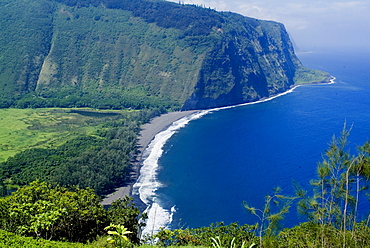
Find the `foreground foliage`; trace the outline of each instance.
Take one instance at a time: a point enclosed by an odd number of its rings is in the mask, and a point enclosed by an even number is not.
[[[114,208],[105,210],[101,204],[101,198],[96,195],[93,190],[76,188],[70,189],[58,186],[53,187],[52,185],[45,182],[36,181],[19,189],[10,196],[2,198],[0,198],[0,228],[7,231],[22,235],[51,240],[66,240],[70,242],[85,242],[95,240],[98,235],[106,234],[104,228],[112,224],[119,223],[125,225],[131,229],[133,237],[137,237],[137,232],[142,224],[140,224],[142,217],[138,209],[136,209],[128,197],[113,203]],[[139,241],[133,238],[130,241],[137,242]]]
[[[48,183],[35,181],[29,185],[21,188],[8,197],[1,199],[1,228],[11,232],[23,235],[37,237],[49,240],[56,240],[65,239],[74,242],[83,242],[94,239],[97,235],[102,234],[102,230],[108,224],[108,218],[106,212],[100,202],[100,198],[96,196],[91,189],[77,189],[70,191],[62,187],[53,187]]]
[[[249,206],[245,201],[244,206],[246,210],[250,213],[254,215],[259,219],[259,223],[256,224],[256,229],[255,234],[259,239],[259,244],[262,248],[263,244],[263,240],[270,239],[277,235],[280,228],[281,230],[280,221],[284,219],[284,215],[288,213],[290,208],[292,204],[296,197],[290,197],[282,195],[281,192],[282,191],[279,187],[274,190],[274,194],[265,196],[265,203],[263,209],[257,209],[254,207]]]
[[[127,197],[114,201],[109,208],[107,213],[110,219],[112,227],[119,227],[122,235],[126,236],[131,243],[139,244],[141,240],[140,241],[140,236],[141,228],[145,225],[144,221],[148,218],[147,217],[146,213],[141,213],[139,209],[134,205],[131,197]],[[128,232],[123,234],[122,231],[124,228]]]
[[[311,181],[313,194],[309,195],[306,191],[297,186],[297,194],[301,199],[298,204],[298,210],[312,222],[322,226],[331,226],[344,232],[351,230],[356,229],[359,218],[359,214],[358,207],[361,201],[366,200],[363,193],[366,193],[369,185],[370,159],[370,143],[366,142],[363,146],[359,147],[357,155],[352,155],[346,148],[348,138],[350,130],[344,128],[339,138],[334,137],[322,161],[318,164],[317,171],[317,179]],[[345,243],[346,235],[342,235]]]
[[[339,230],[331,225],[321,225],[311,222],[307,222],[294,227],[289,229],[285,229],[279,233],[279,235],[277,239],[279,247],[304,248],[313,248],[328,247],[332,248],[349,247],[370,247],[370,229],[367,223],[362,222],[354,226],[352,230],[347,231],[343,231]]]
[[[317,168],[317,178],[311,181],[311,190],[305,190],[296,184],[296,197],[283,196],[280,189],[275,190],[274,194],[267,196],[263,209],[258,209],[244,203],[246,210],[260,218],[260,222],[253,225],[241,225],[234,223],[227,225],[219,223],[206,227],[190,229],[162,230],[152,237],[146,237],[146,241],[154,246],[199,247],[300,247],[318,248],[323,247],[370,247],[369,215],[360,215],[358,209],[361,201],[369,201],[367,192],[370,174],[370,141],[359,147],[356,154],[352,154],[347,147],[350,130],[344,128],[339,137],[334,137]],[[101,199],[89,188],[83,189],[76,187],[68,188],[45,182],[35,181],[28,185],[20,188],[9,196],[0,198],[0,228],[13,233],[1,232],[0,247],[74,247],[72,244],[49,243],[41,239],[81,242],[93,241],[92,246],[97,247],[136,247],[142,242],[138,235],[146,216],[139,211],[128,197],[113,202],[108,211],[100,205]],[[297,198],[299,212],[307,217],[307,221],[292,228],[279,229],[279,223]],[[11,233],[33,237],[38,239],[22,238]],[[102,242],[94,242],[100,235]],[[75,247],[84,247],[77,243]]]
[[[50,241],[42,239],[36,239],[29,237],[23,237],[0,229],[0,247],[3,248],[22,248],[20,247],[35,248],[43,247],[52,248],[92,248],[97,246],[92,245],[88,245],[79,243],[59,242],[54,241]]]
[[[172,231],[168,230],[162,230],[153,237],[158,240],[158,245],[162,246],[179,245],[199,245],[204,246],[211,247],[214,243],[213,239],[217,237],[218,241],[218,245],[222,247],[227,247],[233,243],[237,247],[241,247],[243,243],[246,243],[249,248],[249,244],[257,243],[257,238],[254,234],[255,229],[256,231],[257,226],[245,225],[240,225],[237,223],[233,223],[229,225],[225,225],[224,223],[216,223],[218,224],[213,224],[209,227],[205,227],[193,229],[177,229]]]
[[[311,180],[312,194],[296,185],[296,197],[288,197],[280,194],[280,189],[275,190],[274,194],[267,196],[263,209],[257,209],[244,203],[246,210],[259,218],[259,222],[254,226],[239,226],[235,223],[228,226],[219,225],[208,228],[177,230],[162,230],[156,236],[159,245],[183,245],[187,244],[220,247],[239,247],[258,243],[260,247],[370,247],[370,233],[369,222],[370,216],[366,217],[360,216],[358,209],[361,200],[369,201],[365,196],[369,185],[370,169],[370,142],[366,142],[363,146],[358,147],[358,153],[353,156],[347,148],[348,139],[350,131],[345,127],[339,137],[333,137],[332,141],[324,155],[323,160],[317,167],[317,179]],[[283,230],[279,229],[279,223],[297,198],[298,200],[298,209],[301,214],[307,217],[308,222]]]

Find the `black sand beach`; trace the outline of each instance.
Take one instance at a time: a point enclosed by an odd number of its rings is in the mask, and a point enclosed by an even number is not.
[[[131,182],[128,184],[119,188],[117,188],[115,192],[106,196],[101,203],[104,205],[110,205],[114,201],[123,197],[131,195],[132,191],[132,187],[135,182],[139,176],[139,172],[142,161],[142,155],[144,151],[157,134],[164,130],[174,122],[197,111],[183,111],[181,112],[171,112],[152,119],[150,123],[143,125],[140,132],[138,136],[137,143],[139,153],[133,165],[131,177]]]

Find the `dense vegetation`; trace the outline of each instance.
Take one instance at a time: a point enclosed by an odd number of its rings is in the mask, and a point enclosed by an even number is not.
[[[76,110],[71,110],[71,114],[64,113],[64,119],[59,116],[57,124],[52,122],[53,127],[59,134],[58,139],[65,141],[58,145],[53,138],[49,143],[45,141],[50,146],[44,146],[27,149],[16,154],[0,164],[0,187],[3,195],[15,185],[26,185],[37,179],[55,183],[65,186],[77,185],[82,188],[88,187],[95,190],[100,195],[126,182],[126,177],[130,171],[130,166],[136,155],[136,138],[141,125],[160,112],[159,110],[122,112],[104,112]],[[44,131],[45,127],[50,128],[47,123],[32,122],[28,129]],[[88,126],[94,131],[77,133],[77,126]],[[41,112],[50,117],[56,118],[56,114],[51,114],[54,110]],[[81,123],[75,122],[69,117],[77,115],[77,119],[86,121]],[[83,115],[91,115],[85,119]],[[22,136],[24,131],[18,130]]]
[[[32,119],[9,121],[7,112],[0,121],[10,128],[2,130],[0,153],[0,185],[3,194],[16,186],[26,185],[36,179],[56,183],[64,186],[75,185],[92,188],[100,195],[123,183],[135,154],[136,136],[140,126],[154,115],[169,109],[195,109],[253,101],[287,89],[294,84],[293,77],[313,81],[325,78],[326,74],[319,73],[312,77],[299,77],[303,75],[314,75],[312,71],[303,67],[295,56],[286,31],[281,24],[257,20],[232,13],[224,13],[192,5],[184,5],[161,1],[142,0],[138,1],[92,0],[30,0],[0,0],[0,11],[2,27],[0,38],[0,107],[33,108],[58,107],[89,107],[101,109],[152,109],[147,111],[132,111],[104,117],[72,119],[68,116],[57,116],[57,120],[46,123],[48,119],[54,119],[54,115]],[[22,128],[14,129],[21,122]],[[46,126],[54,132],[45,131]]]
[[[75,0],[56,0],[69,6],[89,7],[89,5],[98,6],[102,4],[109,9],[121,9],[131,11],[134,16],[142,18],[148,22],[155,22],[158,26],[166,28],[173,28],[185,31],[184,35],[209,35],[214,27],[220,28],[225,19],[218,13],[214,10],[206,9],[193,5],[182,5],[164,1],[128,0],[124,1],[112,0],[81,0],[83,1]]]
[[[113,202],[111,207],[107,210],[100,204],[101,200],[91,189],[67,188],[56,185],[56,186],[43,182],[35,181],[30,184],[19,189],[11,195],[0,199],[0,228],[4,230],[26,236],[41,238],[49,240],[62,240],[72,242],[85,242],[95,240],[97,236],[105,233],[104,229],[111,224],[119,224],[124,225],[132,230],[129,236],[131,241],[138,242],[137,236],[137,232],[142,224],[141,220],[145,218],[135,206],[131,202],[131,198],[124,198]]]
[[[311,190],[305,190],[296,184],[296,196],[283,196],[278,189],[272,195],[266,196],[265,204],[261,210],[244,203],[247,211],[259,217],[259,222],[254,225],[241,225],[234,223],[227,225],[219,223],[206,227],[191,229],[163,230],[151,237],[144,237],[146,241],[155,246],[224,247],[370,247],[369,215],[360,214],[358,208],[362,201],[368,201],[368,189],[370,174],[370,142],[366,142],[363,146],[359,147],[356,154],[350,153],[346,146],[350,130],[344,129],[340,137],[334,137],[322,160],[317,167],[317,178],[311,181]],[[128,197],[113,203],[107,211],[99,204],[100,199],[91,189],[67,188],[39,181],[35,181],[30,184],[19,189],[9,196],[0,199],[0,225],[1,229],[22,235],[54,240],[66,240],[74,242],[78,241],[83,242],[95,240],[100,234],[104,237],[94,242],[89,246],[98,247],[110,247],[109,241],[116,247],[133,247],[140,243],[137,233],[140,229],[140,220],[144,218]],[[279,223],[290,208],[297,206],[300,214],[307,217],[307,221],[291,228],[281,229]],[[10,233],[0,232],[4,238],[0,243],[11,244],[48,245],[47,241],[25,239]],[[73,244],[66,244],[59,247],[68,247]],[[84,247],[77,243],[75,247]]]
[[[0,0],[0,78],[0,108],[14,107],[19,109],[2,109],[0,123],[3,128],[0,132],[0,214],[0,247],[133,247],[141,242],[138,236],[144,215],[133,205],[129,197],[114,202],[107,210],[100,205],[100,197],[126,181],[136,154],[136,138],[141,125],[165,110],[206,108],[252,101],[286,90],[295,84],[326,81],[328,74],[304,68],[294,54],[288,35],[281,24],[244,17],[233,13],[223,13],[193,5],[186,5],[157,0]],[[335,139],[327,154],[327,159],[319,167],[319,179],[313,182],[314,195],[310,195],[297,187],[297,197],[287,197],[276,194],[266,197],[266,205],[260,212],[245,203],[247,210],[257,215],[262,212],[261,222],[255,225],[217,224],[202,228],[179,230],[163,230],[154,237],[147,237],[147,241],[159,246],[175,245],[230,247],[302,247],[369,246],[369,225],[357,218],[358,194],[368,185],[370,144],[365,144],[355,158],[344,150],[347,133],[343,133],[342,139]],[[280,231],[278,223],[295,200],[309,221],[293,228]],[[101,111],[89,109],[60,109],[55,107],[67,108],[126,109],[118,111]],[[89,244],[55,242],[56,240]],[[29,109],[46,107],[54,109]],[[111,245],[106,241],[108,234]]]
[[[224,13],[192,5],[183,5],[165,1],[142,0],[138,1],[128,0],[121,1],[111,0],[31,0],[0,0],[1,27],[0,46],[0,107],[34,108],[49,107],[89,107],[103,109],[121,109],[125,108],[140,109],[153,107],[157,108],[176,109],[205,108],[251,101],[288,89],[294,82],[294,78],[316,81],[326,80],[326,74],[316,74],[308,69],[304,69],[294,54],[288,35],[281,24],[253,19],[230,13]],[[295,80],[301,82],[306,80]]]
[[[108,111],[100,111],[89,109],[64,109],[54,108],[20,109],[9,108],[5,109],[0,109],[0,126],[2,127],[0,133],[0,162],[4,162],[7,158],[27,149],[32,148],[55,148],[74,138],[81,136],[88,136],[100,131],[109,129],[109,125],[105,125],[104,123],[126,118],[127,117],[138,115],[137,111],[122,110],[118,111],[106,110]]]
[[[54,248],[91,248],[96,247],[96,246],[79,243],[60,242],[44,240],[45,239],[36,239],[29,237],[25,237],[18,235],[2,230],[0,230],[0,247],[7,248],[18,248],[22,247],[33,248],[43,247]]]

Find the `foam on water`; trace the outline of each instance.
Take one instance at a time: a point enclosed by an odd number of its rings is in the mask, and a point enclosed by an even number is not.
[[[158,198],[154,198],[152,204],[147,207],[146,211],[148,215],[148,219],[142,233],[144,235],[148,234],[152,235],[159,231],[160,227],[167,227],[172,221],[172,219],[173,215],[176,211],[174,206],[169,210],[163,207]]]
[[[140,171],[140,175],[133,187],[133,194],[138,195],[142,202],[146,204],[147,207],[145,211],[148,215],[147,226],[143,231],[143,235],[156,233],[161,227],[165,227],[172,222],[173,213],[176,211],[174,206],[167,210],[156,196],[156,191],[163,186],[158,180],[157,177],[159,169],[158,161],[163,153],[163,147],[167,141],[173,134],[192,120],[198,119],[210,111],[201,111],[181,119],[175,122],[165,130],[157,134],[143,154],[143,164]]]
[[[159,231],[162,228],[166,228],[172,223],[173,215],[176,211],[175,205],[169,208],[166,208],[164,203],[157,197],[156,192],[159,188],[164,187],[159,181],[157,177],[160,168],[159,167],[158,162],[163,153],[163,147],[176,131],[184,127],[191,121],[200,118],[205,115],[212,112],[235,107],[260,103],[268,101],[280,96],[293,92],[299,85],[297,85],[291,89],[280,94],[254,102],[205,110],[193,114],[185,117],[175,122],[165,130],[157,134],[153,140],[143,153],[143,164],[140,171],[140,175],[133,187],[133,194],[138,195],[142,202],[147,206],[145,211],[148,215],[147,224],[142,233],[143,235],[148,234],[152,235]],[[333,77],[330,83],[334,83],[335,78]]]

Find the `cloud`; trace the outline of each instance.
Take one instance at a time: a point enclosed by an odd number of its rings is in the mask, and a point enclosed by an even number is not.
[[[234,7],[235,11],[246,16],[253,17],[253,18],[269,20],[273,20],[276,18],[275,17],[271,11],[270,11],[266,8],[262,6],[254,5],[256,4],[250,4],[243,3],[239,4]]]
[[[208,7],[213,7],[214,5],[216,9],[219,10],[229,10],[229,4],[224,1],[210,1],[206,4],[204,4]]]
[[[229,4],[227,2],[220,0],[222,1],[214,0],[180,0],[181,3],[189,4],[193,4],[201,6],[209,7],[214,9],[222,11],[223,10],[229,10],[228,8]],[[179,0],[167,0],[170,1],[179,3]]]
[[[332,5],[333,9],[341,11],[352,10],[354,9],[359,10],[366,10],[366,4],[365,2],[357,1],[350,1],[346,2],[334,2]]]
[[[219,11],[230,11],[254,18],[260,19],[277,21],[283,23],[299,45],[308,45],[319,46],[323,45],[330,46],[333,41],[336,43],[350,44],[355,43],[360,44],[370,45],[370,24],[370,1],[368,0],[180,0],[185,3],[201,5],[215,9]],[[178,2],[178,0],[170,0],[174,2]]]

